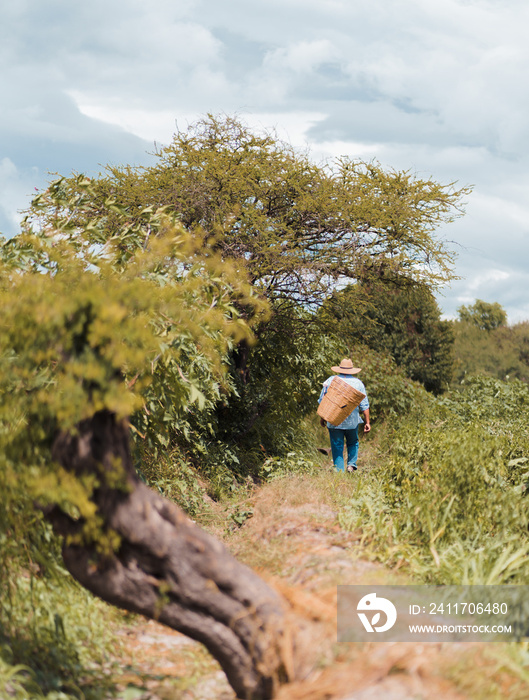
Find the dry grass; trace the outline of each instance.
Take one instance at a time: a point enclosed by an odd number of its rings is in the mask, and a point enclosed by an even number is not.
[[[290,583],[311,587],[309,582],[313,577],[319,590],[341,584],[351,583],[361,577],[364,583],[387,583],[406,582],[403,576],[362,558],[363,551],[360,546],[361,532],[348,532],[340,528],[337,522],[337,514],[354,492],[357,475],[336,474],[330,469],[322,468],[322,472],[314,476],[289,476],[264,484],[245,504],[253,508],[253,517],[247,520],[242,527],[226,536],[227,544],[236,557],[264,574],[280,577]]]

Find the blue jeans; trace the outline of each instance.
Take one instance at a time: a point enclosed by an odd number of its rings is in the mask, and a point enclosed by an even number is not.
[[[339,471],[344,471],[345,469],[343,454],[344,450],[344,441],[347,446],[347,466],[352,466],[356,468],[357,462],[359,444],[358,433],[358,427],[351,429],[345,429],[329,428],[330,439],[332,456],[335,469]]]

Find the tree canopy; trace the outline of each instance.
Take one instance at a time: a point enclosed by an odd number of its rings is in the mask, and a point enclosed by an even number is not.
[[[489,331],[507,325],[507,315],[504,309],[498,302],[490,303],[477,299],[474,304],[467,306],[463,305],[457,309],[460,321],[470,323],[476,326],[480,329]]]
[[[436,229],[460,215],[468,189],[416,177],[406,171],[385,170],[378,162],[364,162],[343,157],[331,163],[317,164],[270,133],[255,133],[236,118],[210,116],[175,134],[172,144],[157,151],[158,163],[148,168],[111,167],[94,182],[89,194],[80,191],[78,178],[68,178],[61,183],[66,192],[84,196],[84,207],[68,209],[68,222],[90,231],[94,244],[111,239],[125,209],[131,227],[140,224],[146,208],[167,206],[189,232],[202,232],[224,259],[235,259],[246,268],[251,283],[279,309],[320,305],[339,279],[343,282],[372,278],[391,279],[397,275],[436,286],[453,277],[454,254],[447,243],[436,236]],[[57,213],[45,192],[30,213],[35,223],[50,222]],[[130,242],[122,236],[124,255]]]
[[[478,374],[490,376],[502,380],[518,379],[529,383],[529,322],[524,322],[510,326],[504,325],[489,329],[481,328],[475,323],[459,320],[452,323],[455,338],[454,351],[454,376],[457,381],[461,381],[466,377]]]
[[[163,212],[145,212],[141,226],[131,228],[125,218],[114,230],[112,239],[95,245],[92,229],[80,229],[59,213],[51,224],[36,232],[26,223],[25,233],[1,246],[0,377],[0,471],[3,485],[0,519],[17,542],[38,541],[44,523],[31,517],[31,531],[25,526],[36,505],[63,540],[62,557],[69,572],[87,588],[110,603],[158,619],[204,643],[221,664],[240,697],[269,698],[281,680],[289,677],[293,669],[285,667],[283,643],[284,603],[254,573],[234,560],[223,546],[193,524],[182,511],[142,483],[136,472],[130,446],[128,416],[144,412],[148,417],[158,412],[147,400],[156,375],[167,371],[165,391],[182,415],[200,400],[200,391],[184,373],[190,354],[207,359],[210,375],[223,382],[222,357],[229,345],[251,336],[248,322],[241,319],[234,303],[259,314],[264,308],[236,264],[222,259]],[[74,204],[65,201],[60,183],[47,194],[59,212]],[[90,183],[79,181],[83,193],[90,193]],[[83,201],[76,196],[76,212],[82,211]],[[132,249],[131,240],[144,241]]]

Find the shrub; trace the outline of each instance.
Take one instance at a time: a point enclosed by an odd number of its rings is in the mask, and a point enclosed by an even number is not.
[[[464,390],[434,402],[421,418],[407,419],[389,433],[385,447],[389,454],[388,462],[360,479],[355,498],[340,514],[341,524],[352,529],[361,527],[381,558],[395,562],[402,560],[412,564],[415,572],[427,580],[446,583],[500,583],[522,581],[529,573],[528,507],[523,495],[527,488],[529,448],[529,435],[524,419],[529,391],[521,382],[505,383],[490,379],[480,378],[469,382]]]

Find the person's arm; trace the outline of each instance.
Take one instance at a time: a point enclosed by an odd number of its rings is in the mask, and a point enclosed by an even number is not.
[[[371,430],[370,421],[370,412],[369,408],[368,408],[363,411],[363,414],[365,419],[364,428],[364,432],[368,432]]]

